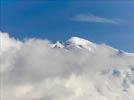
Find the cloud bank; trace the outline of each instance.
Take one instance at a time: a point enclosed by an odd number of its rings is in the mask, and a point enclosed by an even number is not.
[[[134,54],[126,53],[122,51],[114,49],[112,47],[102,44],[99,45],[83,39],[75,37],[69,39],[65,45],[58,43],[54,44],[50,41],[45,39],[39,39],[31,38],[33,39],[28,39],[22,42],[11,37],[9,37],[8,33],[4,33],[0,32],[0,78],[1,82],[0,93],[1,100],[133,100],[134,96]]]
[[[83,22],[92,23],[100,23],[113,24],[120,24],[120,20],[118,19],[114,19],[106,18],[94,15],[90,13],[86,13],[88,14],[78,14],[71,18],[71,20],[79,22]]]

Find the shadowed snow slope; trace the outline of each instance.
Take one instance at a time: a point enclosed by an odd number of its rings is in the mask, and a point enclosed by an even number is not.
[[[133,100],[134,96],[134,53],[127,53],[123,51],[115,49],[111,47],[104,44],[96,44],[91,42],[87,40],[76,37],[71,38],[64,44],[58,42],[54,44],[50,41],[41,39],[28,39],[22,42],[13,38],[9,37],[8,33],[4,33],[0,32],[0,79],[1,83],[0,92],[0,96],[1,100]]]

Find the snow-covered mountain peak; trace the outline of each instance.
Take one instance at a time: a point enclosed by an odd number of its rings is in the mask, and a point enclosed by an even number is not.
[[[88,49],[90,51],[96,48],[96,44],[93,43],[85,39],[84,39],[77,37],[72,37],[68,40],[67,40],[66,44],[67,42],[67,47],[71,48],[69,47],[73,48],[71,47],[83,48]]]
[[[56,43],[51,46],[54,48],[64,48],[64,45],[58,41]]]
[[[90,44],[91,45],[96,45],[91,42],[85,39],[77,37],[71,37],[68,41],[67,39],[67,43],[78,45],[86,45]]]

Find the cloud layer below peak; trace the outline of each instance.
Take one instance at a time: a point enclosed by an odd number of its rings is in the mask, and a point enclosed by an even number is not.
[[[93,44],[90,42],[76,38],[72,40],[67,44],[63,47],[58,41],[58,45],[52,43],[51,41],[38,39],[28,39],[23,42],[10,37],[9,37],[8,33],[2,33],[1,31],[0,36],[0,67],[1,71],[0,72],[1,87],[0,92],[2,100],[99,100],[133,100],[134,96],[134,57],[132,54],[131,56],[124,52],[116,50],[106,45],[101,45]],[[62,48],[58,47],[61,46]]]

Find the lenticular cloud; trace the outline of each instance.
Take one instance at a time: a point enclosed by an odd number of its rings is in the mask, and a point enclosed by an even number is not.
[[[87,40],[76,37],[70,38],[64,45],[59,42],[53,44],[51,41],[47,40],[33,38],[22,41],[17,40],[11,37],[6,33],[0,32],[0,82],[1,80],[0,94],[1,100],[133,100],[134,96],[134,53],[127,53],[123,51],[115,49],[111,47],[104,44],[95,44]]]

